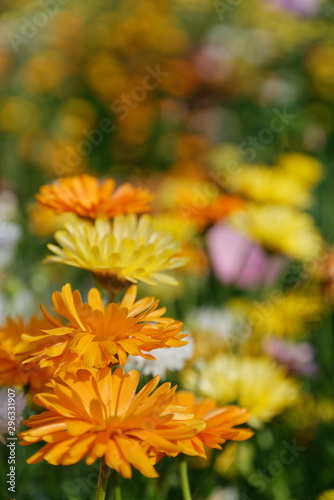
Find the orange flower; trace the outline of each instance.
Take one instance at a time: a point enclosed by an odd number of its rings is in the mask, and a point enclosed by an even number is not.
[[[39,193],[35,197],[41,205],[53,209],[56,214],[67,212],[72,212],[83,218],[89,218],[94,220],[99,216],[104,215],[110,218],[120,215],[132,213],[142,213],[150,211],[150,203],[153,197],[148,191],[140,188],[135,188],[129,183],[124,184],[115,190],[116,184],[113,179],[108,179],[100,182],[97,178],[87,175],[76,176],[61,178],[55,182],[41,187]]]
[[[199,229],[204,229],[208,226],[218,221],[232,213],[243,208],[245,203],[242,199],[231,195],[220,195],[215,199],[211,200],[206,203],[203,202],[196,204],[196,198],[190,201],[181,204],[180,208],[184,216],[192,221],[197,225]]]
[[[235,426],[245,423],[250,419],[251,415],[247,410],[234,405],[217,408],[215,401],[211,399],[203,399],[196,403],[195,396],[192,392],[180,391],[174,395],[173,404],[187,408],[187,413],[193,414],[196,419],[203,418],[206,426],[203,430],[189,440],[188,445],[194,448],[200,457],[206,458],[204,446],[211,448],[222,449],[221,444],[224,444],[227,440],[238,441],[248,440],[254,433],[250,429],[244,428],[235,428]]]
[[[34,393],[39,392],[44,389],[45,384],[49,381],[53,373],[52,368],[43,369],[36,365],[30,365],[28,366],[23,364],[25,357],[23,352],[25,345],[21,340],[21,336],[23,332],[28,332],[32,339],[41,334],[41,330],[50,327],[50,323],[45,319],[38,319],[33,317],[26,325],[21,318],[15,319],[8,318],[6,324],[0,328],[0,385],[12,386],[15,385],[25,385],[29,384],[31,392]]]
[[[152,393],[159,383],[159,375],[151,380],[139,393],[135,394],[139,381],[139,373],[133,369],[126,376],[120,367],[113,372],[106,367],[100,370],[79,370],[76,375],[64,374],[58,381],[52,380],[53,393],[43,393],[35,396],[34,401],[48,410],[23,422],[29,429],[19,434],[23,446],[43,441],[47,442],[45,446],[28,459],[29,464],[37,463],[44,459],[51,464],[71,465],[85,458],[88,465],[94,463],[97,458],[104,456],[108,466],[120,472],[123,477],[130,478],[132,474],[131,465],[148,477],[158,477],[152,464],[156,455],[187,453],[196,455],[193,449],[188,447],[186,441],[204,428],[203,420],[182,412],[182,408],[170,406],[176,387],[171,388],[171,383],[165,383]]]
[[[135,356],[141,356],[147,359],[156,359],[151,355],[147,353],[154,349],[165,347],[177,347],[187,344],[182,339],[187,335],[181,333],[182,323],[169,318],[162,317],[166,310],[162,308],[157,309],[159,302],[152,297],[135,301],[138,288],[134,285],[127,290],[120,304],[111,303],[104,307],[99,291],[93,287],[88,293],[88,303],[83,303],[78,289],[73,293],[69,283],[62,288],[62,293],[54,292],[52,297],[56,312],[68,320],[69,324],[65,326],[50,317],[46,311],[42,309],[43,313],[48,320],[53,323],[53,328],[45,330],[38,338],[30,335],[23,335],[22,339],[31,345],[27,348],[31,357],[25,361],[39,363],[40,368],[50,366],[55,367],[55,376],[74,364],[86,368],[101,368],[111,363],[125,365],[128,354]]]

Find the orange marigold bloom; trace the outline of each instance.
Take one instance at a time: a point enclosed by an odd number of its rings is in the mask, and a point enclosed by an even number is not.
[[[187,408],[187,413],[193,414],[195,418],[203,418],[206,425],[206,427],[195,436],[191,438],[188,444],[196,450],[199,456],[206,458],[204,446],[211,448],[222,449],[221,444],[224,444],[227,440],[238,441],[246,440],[253,436],[254,432],[247,428],[235,428],[235,426],[245,423],[250,419],[251,415],[247,410],[234,405],[218,408],[215,401],[211,399],[204,399],[196,402],[195,396],[192,392],[184,391],[179,391],[174,395],[173,404]]]
[[[244,200],[236,196],[228,195],[223,194],[216,198],[205,203],[200,198],[200,203],[196,202],[196,197],[181,204],[180,209],[184,216],[189,219],[197,225],[199,229],[204,229],[208,226],[226,217],[232,213],[243,208],[245,204]]]
[[[171,404],[176,388],[169,383],[165,383],[152,393],[159,382],[159,376],[155,377],[136,394],[139,381],[139,373],[133,369],[126,376],[120,367],[112,373],[108,366],[100,370],[78,370],[76,375],[66,373],[58,380],[52,380],[52,392],[35,395],[34,402],[48,410],[23,422],[29,429],[19,434],[20,444],[28,445],[42,441],[48,443],[26,461],[30,464],[38,463],[44,459],[51,464],[71,465],[87,457],[85,462],[89,465],[103,455],[108,466],[120,472],[123,477],[130,478],[132,474],[131,465],[148,477],[158,477],[152,464],[156,455],[175,455],[182,453],[196,454],[186,441],[204,428],[203,420],[184,413],[183,409]]]
[[[29,384],[32,393],[39,392],[44,389],[45,384],[49,381],[53,373],[53,368],[42,368],[36,365],[24,365],[25,356],[23,352],[25,345],[21,340],[22,333],[27,332],[33,339],[42,333],[42,329],[48,328],[52,325],[45,319],[38,319],[33,317],[26,325],[22,318],[13,319],[8,317],[5,325],[0,326],[0,386],[26,385]]]
[[[128,354],[135,356],[141,356],[147,359],[156,359],[149,352],[156,348],[169,347],[177,347],[187,344],[182,340],[187,335],[181,333],[183,324],[170,318],[162,317],[166,311],[165,307],[157,309],[159,302],[152,297],[136,301],[137,289],[135,285],[131,286],[124,296],[120,304],[110,303],[105,308],[98,290],[93,288],[89,291],[87,303],[82,303],[80,292],[76,289],[73,294],[71,287],[68,283],[62,288],[62,292],[54,292],[52,297],[55,311],[69,322],[66,326],[50,317],[46,311],[42,308],[43,313],[48,320],[53,323],[53,328],[44,330],[38,338],[30,335],[23,335],[22,339],[31,345],[27,349],[31,355],[25,363],[39,363],[40,368],[50,366],[55,367],[55,376],[74,364],[86,368],[101,368],[111,363],[125,365]]]
[[[35,197],[41,205],[53,209],[56,214],[60,214],[66,212],[71,212],[76,214],[80,217],[94,219],[102,215],[112,218],[118,215],[134,213],[142,213],[150,211],[150,204],[153,198],[149,191],[141,188],[136,188],[128,183],[124,184],[116,189],[116,183],[113,178],[102,181],[92,176],[86,175],[61,178],[55,182],[41,187],[39,192]]]

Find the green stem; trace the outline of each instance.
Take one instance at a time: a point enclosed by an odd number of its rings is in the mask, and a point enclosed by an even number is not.
[[[121,493],[121,491],[119,483],[119,478],[118,474],[116,470],[113,470],[111,478],[112,484],[113,500],[122,500]]]
[[[192,500],[191,498],[191,494],[188,477],[188,470],[187,457],[184,455],[180,455],[179,460],[179,468],[181,481],[181,485],[183,497],[184,500]]]
[[[96,497],[96,500],[105,500],[105,498],[107,487],[110,470],[105,461],[104,457],[101,457],[100,462],[100,471],[98,485]]]

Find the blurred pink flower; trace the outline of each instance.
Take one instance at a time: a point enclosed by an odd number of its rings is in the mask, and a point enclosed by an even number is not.
[[[319,5],[319,0],[270,0],[270,3],[282,9],[292,11],[305,16],[309,16],[314,14],[317,12]]]
[[[318,365],[314,358],[314,347],[309,343],[304,342],[302,343],[296,343],[289,341],[285,341],[273,336],[264,342],[263,348],[265,353],[286,367],[291,374],[305,376],[313,376],[318,370]]]
[[[215,274],[219,281],[225,284],[232,284],[243,289],[253,289],[259,287],[268,286],[276,281],[288,262],[287,258],[281,255],[270,255],[263,250],[262,247],[236,230],[227,225],[222,223],[218,223],[209,230],[207,237],[207,243],[210,257]]]

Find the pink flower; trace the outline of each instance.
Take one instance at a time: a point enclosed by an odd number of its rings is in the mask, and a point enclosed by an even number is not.
[[[308,16],[314,15],[317,11],[319,6],[319,0],[270,0],[271,4],[278,8],[295,12],[301,15]]]
[[[268,286],[275,282],[288,262],[287,258],[278,254],[274,255],[270,255],[263,250],[262,247],[236,230],[227,225],[222,223],[218,223],[209,230],[207,237],[207,243],[210,257],[215,274],[219,281],[225,284],[232,284],[243,289],[252,289],[263,286]]]
[[[318,366],[314,358],[314,351],[313,346],[309,343],[304,342],[302,343],[296,343],[289,341],[284,341],[274,336],[272,336],[264,342],[264,352],[271,357],[286,367],[290,373],[295,375],[310,376],[314,375],[318,371]]]

